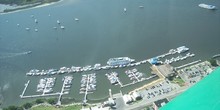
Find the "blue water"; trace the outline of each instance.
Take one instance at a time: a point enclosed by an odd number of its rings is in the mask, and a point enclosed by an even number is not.
[[[176,66],[186,62],[200,59],[204,60],[219,52],[220,40],[220,10],[213,11],[204,9],[198,7],[198,3],[206,3],[215,5],[220,8],[220,1],[214,0],[213,1],[201,0],[194,1],[190,0],[167,0],[163,1],[159,0],[112,0],[108,1],[104,0],[65,0],[65,1],[45,7],[27,10],[8,14],[0,15],[0,87],[2,88],[6,85],[5,89],[1,89],[0,93],[3,95],[3,102],[1,106],[5,106],[23,103],[34,99],[23,100],[19,98],[25,83],[29,79],[33,80],[33,85],[28,89],[33,93],[36,89],[36,84],[39,78],[30,77],[26,77],[25,73],[31,69],[35,68],[40,69],[59,68],[63,66],[71,67],[71,65],[80,66],[91,65],[98,63],[105,65],[108,59],[114,57],[126,56],[137,59],[137,61],[152,57],[166,52],[170,49],[184,45],[190,48],[191,52],[196,54],[196,57],[181,63],[177,63]],[[105,71],[100,71],[97,80],[101,82],[97,84],[97,91],[89,97],[98,98],[106,97],[108,94],[108,89],[112,88],[115,93],[119,92],[119,87],[111,86],[104,78]],[[80,99],[83,97],[78,95],[79,83],[82,75],[76,74],[74,81],[73,90],[69,96]],[[149,65],[143,65],[137,68],[146,73],[150,73]],[[31,50],[33,54],[25,55],[17,55],[17,54]],[[64,30],[60,29],[57,20],[60,20],[62,26],[66,26]],[[121,75],[122,79],[126,82],[127,80],[125,75]],[[125,88],[126,91],[130,90],[135,87]],[[123,12],[123,8],[127,8],[127,13]],[[38,19],[38,24],[34,23],[34,19]],[[115,70],[122,73],[125,70]],[[145,7],[142,9],[138,8],[141,5]],[[34,14],[34,18],[29,17]],[[78,18],[78,22],[73,19]],[[28,27],[30,31],[24,29]],[[16,55],[12,57],[7,57],[11,55]],[[52,29],[56,26],[57,30]],[[37,28],[38,32],[33,31]],[[19,28],[16,24],[20,24]],[[61,81],[57,85],[61,85]]]

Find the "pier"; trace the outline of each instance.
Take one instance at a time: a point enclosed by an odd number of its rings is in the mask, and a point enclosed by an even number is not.
[[[118,79],[120,78],[116,78],[117,81],[120,86],[123,87],[123,85],[121,81]],[[118,77],[114,74],[113,75],[114,77]]]
[[[59,95],[61,93],[58,92],[56,93],[47,94],[33,95],[25,96],[21,96],[21,98],[33,98],[38,97],[51,96]]]
[[[122,87],[124,87],[122,83],[118,78],[117,80],[118,84]]]
[[[135,75],[133,71],[131,73],[132,75],[137,81],[138,82],[141,80]]]
[[[151,79],[157,76],[158,75],[153,75],[147,78],[145,78],[141,80],[134,82],[123,85],[123,87],[129,86],[137,83]]]
[[[86,85],[81,88],[82,89],[84,89],[82,91],[80,90],[80,93],[84,93],[84,97],[82,103],[84,105],[86,105],[87,101],[87,96],[89,93],[93,93],[89,91],[97,90],[95,88],[96,84],[95,86],[96,81],[95,76],[96,78],[95,73],[92,74],[84,75],[83,76],[81,82],[82,82],[81,86],[85,84]]]
[[[25,87],[21,95],[20,96],[22,99],[27,98],[35,98],[39,97],[54,96],[59,95],[57,103],[57,105],[61,105],[61,101],[62,95],[68,94],[68,92],[64,92],[65,90],[66,85],[71,84],[72,78],[71,76],[65,76],[64,79],[62,87],[61,92],[51,93],[47,93],[47,88],[49,88],[47,87],[52,88],[51,86],[52,85],[50,84],[55,82],[50,82],[50,80],[48,80],[50,78],[45,79],[47,80],[45,86],[42,92],[42,94],[36,95],[30,95],[24,96],[24,94],[29,84],[30,80],[28,80],[28,81],[25,85]]]
[[[201,60],[196,60],[198,61],[194,61],[190,63],[185,64],[181,66],[175,67],[175,69],[179,69],[187,66],[195,64],[199,62],[201,62]]]
[[[84,105],[87,101],[88,88],[89,85],[90,75],[87,76],[88,80],[86,84],[86,89],[83,100],[83,103]]]
[[[63,81],[63,83],[60,94],[59,95],[58,100],[56,105],[61,105],[61,101],[63,93],[64,94],[68,94],[70,92],[63,92],[66,90],[71,90],[69,89],[65,89],[66,87],[70,87],[70,86],[72,82],[73,77],[71,76],[64,76]]]
[[[30,82],[30,81],[29,79],[27,83],[25,83],[25,87],[21,95],[20,96],[22,99],[24,96],[24,94]]]

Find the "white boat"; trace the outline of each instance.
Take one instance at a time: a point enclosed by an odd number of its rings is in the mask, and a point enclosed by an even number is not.
[[[38,29],[35,29],[35,32],[38,32]]]
[[[117,58],[110,58],[107,62],[108,65],[113,66],[116,68],[118,68],[114,66],[125,65],[126,65],[131,63],[135,61],[135,60],[128,57],[119,57]]]
[[[29,29],[31,28],[26,28],[27,31],[31,30]]]
[[[181,46],[177,48],[177,52],[179,53],[183,53],[189,50],[190,49],[185,46]]]
[[[75,21],[79,21],[79,19],[78,18],[74,18]]]
[[[139,8],[144,8],[144,6],[139,6]]]
[[[65,29],[65,27],[64,26],[60,26],[61,29]]]
[[[35,23],[38,23],[37,19],[35,19]]]
[[[212,10],[216,9],[216,6],[206,4],[202,3],[198,5],[199,7],[208,9]]]
[[[60,22],[61,21],[57,20],[57,23],[60,24]]]
[[[126,10],[128,9],[124,8],[124,12],[128,11]]]

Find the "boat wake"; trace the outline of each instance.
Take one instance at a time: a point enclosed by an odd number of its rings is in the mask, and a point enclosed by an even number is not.
[[[25,51],[27,52],[14,53],[8,53],[0,54],[0,59],[4,59],[8,58],[15,57],[23,55],[31,54],[33,52],[31,51]]]
[[[8,82],[7,84],[5,84],[2,88],[2,90],[3,92],[9,89],[10,85]]]

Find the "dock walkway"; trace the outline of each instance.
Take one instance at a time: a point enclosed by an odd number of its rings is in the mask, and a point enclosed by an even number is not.
[[[26,90],[30,82],[30,81],[29,79],[27,83],[25,83],[25,87],[21,95],[19,96],[22,98],[23,98]]]
[[[177,69],[178,69],[191,65],[201,62],[201,60],[196,60],[198,61],[194,61],[180,66],[174,68]]]

